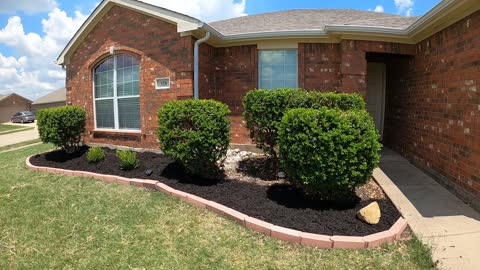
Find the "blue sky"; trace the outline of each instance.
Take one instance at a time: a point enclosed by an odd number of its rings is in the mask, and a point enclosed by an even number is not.
[[[84,0],[80,1],[64,0],[0,0],[0,94],[7,94],[15,92],[31,99],[34,99],[65,85],[65,72],[53,62],[71,37],[101,0]],[[288,9],[311,8],[346,8],[376,11],[402,15],[421,16],[441,1],[439,0],[320,0],[153,0],[142,0],[147,2],[161,6],[196,17],[207,22],[234,17]]]

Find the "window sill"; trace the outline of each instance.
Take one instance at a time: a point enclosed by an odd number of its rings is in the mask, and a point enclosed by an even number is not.
[[[105,129],[95,129],[91,132],[94,133],[106,133],[122,135],[122,134],[134,136],[140,136],[142,135],[141,130],[123,130]]]

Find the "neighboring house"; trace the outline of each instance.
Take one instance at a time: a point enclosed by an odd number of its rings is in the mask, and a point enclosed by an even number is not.
[[[16,113],[22,111],[28,111],[31,109],[31,105],[32,101],[14,93],[7,95],[0,95],[0,123],[9,122],[12,116]]]
[[[197,19],[156,6],[133,0],[104,0],[82,26],[57,59],[57,63],[66,68],[67,103],[84,107],[88,114],[85,141],[148,148],[158,148],[157,134],[157,111],[166,101],[195,97],[216,99],[228,104],[232,112],[232,143],[251,144],[242,116],[242,98],[248,90],[261,87],[298,87],[325,91],[354,92],[363,96],[386,145],[396,150],[454,190],[463,198],[480,208],[480,8],[477,0],[444,0],[422,17],[416,18],[364,11],[348,10],[291,10],[236,18],[207,24]],[[195,48],[200,42],[198,54]]]
[[[65,88],[61,88],[59,89],[54,91],[46,95],[41,97],[33,102],[32,105],[32,111],[35,112],[41,109],[52,107],[65,106],[66,104],[66,90]]]

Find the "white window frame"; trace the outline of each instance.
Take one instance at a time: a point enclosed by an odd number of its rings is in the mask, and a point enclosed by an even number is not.
[[[117,97],[117,57],[121,55],[126,55],[136,57],[128,54],[118,54],[111,56],[104,59],[99,63],[92,69],[92,80],[93,96],[94,124],[94,131],[124,132],[127,133],[140,133],[142,128],[138,129],[119,129],[118,99],[131,98],[140,98],[140,88],[139,91],[139,95],[135,95],[127,96]],[[110,58],[113,58],[114,62],[113,69],[113,97],[99,98],[95,98],[95,69],[104,62]],[[110,100],[113,99],[114,121],[114,129],[108,128],[98,128],[97,125],[96,100]],[[139,75],[140,78],[140,72]]]
[[[261,65],[260,60],[260,53],[266,51],[295,51],[296,53],[296,65],[295,63],[296,69],[296,83],[295,81],[296,86],[293,88],[298,88],[299,75],[298,58],[298,48],[281,48],[277,49],[264,49],[258,50],[258,63],[257,67],[258,73],[258,81],[257,86],[260,90],[260,83],[261,79],[260,74],[260,69]]]

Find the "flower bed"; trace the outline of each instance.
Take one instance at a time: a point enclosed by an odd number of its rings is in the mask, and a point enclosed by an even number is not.
[[[148,182],[151,188],[156,188],[156,183],[161,183],[183,195],[187,193],[227,208],[232,209],[243,215],[242,223],[250,227],[260,224],[256,230],[274,236],[271,228],[267,233],[261,222],[269,225],[274,224],[293,231],[326,236],[355,236],[362,243],[357,243],[357,248],[366,242],[362,239],[371,234],[385,234],[400,218],[399,212],[387,198],[383,196],[382,191],[372,182],[368,182],[369,187],[357,188],[357,193],[347,200],[341,202],[327,201],[315,201],[304,196],[302,192],[281,181],[274,181],[235,179],[230,178],[228,171],[222,179],[198,179],[186,175],[178,165],[162,155],[153,153],[138,153],[139,167],[130,171],[124,171],[120,170],[113,150],[105,149],[106,155],[105,160],[97,164],[88,163],[85,157],[86,148],[75,154],[67,154],[60,150],[33,156],[29,161],[35,166],[57,168],[85,172],[91,172],[92,174],[79,173],[75,174],[119,182],[116,177],[104,177],[97,175],[115,175],[125,183],[140,186],[146,186],[138,178],[157,180]],[[380,223],[376,225],[368,225],[357,219],[355,215],[358,210],[372,201],[376,199],[382,210],[382,217]],[[152,169],[153,173],[150,177],[144,173],[148,169]],[[345,239],[338,238],[339,243]],[[66,172],[60,170],[54,172]]]

